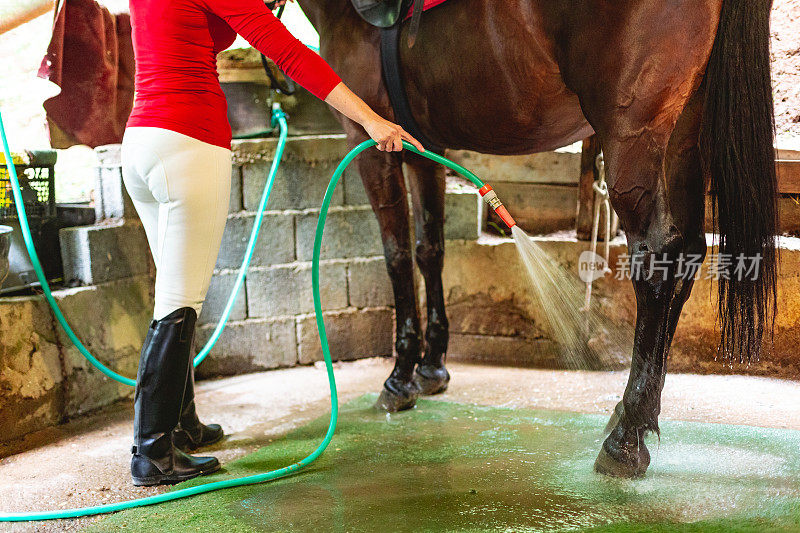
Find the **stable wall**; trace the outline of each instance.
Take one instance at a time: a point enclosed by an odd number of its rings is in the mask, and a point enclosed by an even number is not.
[[[0,442],[6,442],[37,430],[60,423],[71,417],[91,411],[133,394],[132,388],[108,379],[87,362],[56,323],[47,303],[39,296],[0,298],[0,329],[3,333],[0,345]],[[94,355],[125,376],[135,376],[142,339],[151,318],[152,301],[150,277],[137,276],[91,286],[54,291],[54,295],[65,316],[78,336]]]
[[[201,378],[313,363],[321,359],[310,291],[310,258],[319,206],[332,171],[348,150],[342,135],[291,137],[269,206],[251,269],[223,337],[197,372]],[[451,176],[447,184],[445,233],[447,238],[444,280],[451,334],[449,356],[455,359],[517,365],[563,368],[554,339],[549,337],[542,306],[533,296],[513,241],[485,233],[486,215],[474,188]],[[152,311],[152,267],[143,230],[122,187],[118,145],[98,149],[97,225],[63,229],[61,235],[67,281],[84,286],[55,292],[77,334],[100,359],[127,376],[134,376],[139,351]],[[42,297],[0,298],[0,441],[7,441],[130,396],[133,389],[111,381],[84,360],[55,323]],[[393,297],[382,254],[378,226],[355,168],[348,169],[335,195],[326,228],[321,273],[323,304],[333,356],[342,360],[393,354]],[[775,346],[761,363],[730,368],[714,361],[716,309],[709,281],[700,281],[686,307],[673,344],[671,370],[710,372],[737,372],[799,377],[800,315],[800,247],[795,240],[784,240]],[[235,141],[231,201],[223,243],[196,338],[198,348],[212,333],[237,273],[276,144],[274,139]],[[570,154],[543,154],[530,158],[494,158],[461,152],[454,156],[494,185],[494,177],[509,185],[523,179],[565,182],[580,162]],[[607,279],[597,282],[595,296],[613,321],[632,328],[636,308],[630,282]],[[541,245],[567,270],[575,272],[579,255],[589,244],[575,241],[573,230],[543,239]],[[612,246],[612,265],[625,249],[621,238]],[[416,278],[420,301],[424,301],[424,289]]]
[[[257,247],[244,289],[237,300],[228,326],[207,360],[197,371],[200,376],[227,375],[311,363],[322,359],[315,321],[311,289],[311,260],[319,208],[331,176],[348,149],[343,134],[290,137],[267,209]],[[333,196],[323,239],[320,268],[321,298],[333,357],[343,360],[374,356],[391,356],[393,352],[393,296],[384,261],[379,229],[355,165],[350,165]],[[223,310],[238,272],[277,143],[275,139],[233,141],[234,162],[231,203],[221,251],[200,321],[197,339],[198,347],[210,337]],[[448,216],[445,226],[446,239],[474,239],[478,237],[480,221],[479,198],[474,189],[462,186],[454,179],[447,188],[446,200]]]
[[[483,234],[477,242],[453,241],[447,243],[444,277],[445,295],[451,334],[449,357],[459,360],[522,366],[553,368],[570,368],[561,357],[547,326],[546,307],[535,297],[513,240]],[[761,361],[730,365],[716,359],[718,342],[716,284],[704,276],[695,283],[691,296],[685,305],[673,340],[669,363],[669,371],[698,373],[766,375],[792,379],[800,379],[800,238],[783,237],[781,243],[778,289],[778,311],[773,342],[766,338]],[[593,298],[600,306],[609,323],[620,326],[632,336],[636,313],[636,301],[630,280],[609,275],[594,283]],[[577,275],[579,256],[590,244],[575,240],[574,231],[535,238],[537,243],[564,269]],[[610,265],[617,265],[619,256],[628,252],[623,237],[613,240],[610,252]],[[708,272],[712,249],[709,236],[708,256],[702,268],[703,275]],[[624,359],[629,360],[630,351],[626,349]],[[621,357],[614,362],[625,363]]]

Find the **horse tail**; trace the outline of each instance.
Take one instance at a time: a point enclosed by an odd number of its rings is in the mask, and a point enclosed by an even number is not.
[[[705,76],[705,104],[699,142],[706,175],[710,175],[714,222],[719,234],[718,252],[735,266],[740,256],[755,268],[755,274],[739,277],[732,267],[729,278],[719,281],[719,321],[721,333],[720,353],[727,360],[749,361],[758,359],[765,329],[773,332],[777,301],[777,182],[774,147],[774,115],[770,68],[770,16],[772,0],[723,0],[720,22]]]

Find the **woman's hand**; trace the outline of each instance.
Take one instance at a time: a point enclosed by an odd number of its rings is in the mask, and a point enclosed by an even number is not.
[[[403,149],[402,140],[406,140],[413,145],[420,151],[424,151],[424,147],[413,137],[409,134],[400,126],[388,121],[377,115],[371,120],[365,121],[362,125],[370,137],[378,143],[377,148],[382,151],[400,151]]]
[[[406,132],[398,125],[386,120],[377,114],[343,83],[339,83],[331,92],[325,100],[330,105],[349,118],[359,123],[373,140],[377,142],[377,148],[382,151],[399,151],[403,149],[402,141],[406,140],[422,152],[426,151],[421,143]]]

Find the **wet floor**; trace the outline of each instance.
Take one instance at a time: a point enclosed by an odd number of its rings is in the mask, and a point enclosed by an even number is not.
[[[551,531],[591,529],[637,531],[660,527],[667,531],[688,529],[700,531],[761,530],[767,527],[800,528],[800,432],[795,431],[685,422],[662,422],[663,439],[650,439],[653,464],[645,479],[632,481],[609,479],[592,473],[592,465],[602,439],[599,431],[606,419],[595,415],[482,407],[435,401],[422,401],[410,412],[388,415],[372,410],[375,397],[369,394],[343,407],[338,432],[327,453],[307,471],[294,477],[267,484],[215,493],[164,505],[120,513],[93,524],[94,531],[141,530],[156,519],[160,530],[297,531]],[[311,451],[324,433],[328,419],[319,419],[254,453],[227,465],[225,471],[203,481],[264,471],[289,464]]]

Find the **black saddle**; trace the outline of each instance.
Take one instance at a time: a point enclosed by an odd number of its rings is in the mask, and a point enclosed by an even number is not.
[[[424,0],[351,0],[355,9],[364,20],[376,27],[386,29],[399,25],[413,5],[413,12],[408,37],[408,46],[413,47],[417,35],[424,6]]]
[[[381,28],[387,28],[395,25],[400,18],[404,0],[351,0],[354,7],[362,18],[372,25]]]

